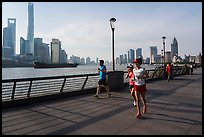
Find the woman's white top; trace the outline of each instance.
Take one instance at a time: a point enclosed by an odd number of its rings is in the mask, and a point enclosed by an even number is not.
[[[136,85],[140,86],[145,84],[145,82],[144,75],[146,70],[144,69],[146,68],[142,68],[136,69],[134,67],[133,71],[135,78],[135,85]],[[141,76],[144,78],[138,78],[138,76],[142,77]]]

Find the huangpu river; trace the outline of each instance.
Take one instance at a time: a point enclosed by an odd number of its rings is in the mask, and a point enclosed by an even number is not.
[[[27,78],[42,77],[59,76],[75,75],[80,74],[89,74],[98,73],[98,72],[97,68],[100,66],[96,65],[80,65],[75,68],[50,68],[36,69],[32,67],[22,67],[6,68],[2,68],[2,80],[7,79],[14,79]],[[127,65],[116,65],[115,68],[116,71],[127,71]],[[142,64],[142,67],[146,68],[147,70],[149,69],[153,69],[157,66],[160,66],[158,65],[154,65]],[[111,71],[112,69],[112,65],[106,65],[108,71]]]

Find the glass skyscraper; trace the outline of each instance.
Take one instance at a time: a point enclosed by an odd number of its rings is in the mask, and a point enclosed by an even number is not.
[[[34,10],[33,5],[32,3],[28,3],[28,26],[27,35],[28,45],[29,49],[28,47],[30,53],[32,53],[34,57]]]
[[[171,58],[175,57],[173,56],[178,56],[178,43],[175,37],[174,36],[173,43],[171,45]]]
[[[132,63],[134,61],[135,57],[135,51],[133,49],[129,49],[129,53],[128,51],[129,55],[128,54],[129,62],[130,63]]]
[[[8,26],[3,29],[3,57],[7,58],[11,58],[15,56],[16,54],[16,19],[14,18],[8,18]]]

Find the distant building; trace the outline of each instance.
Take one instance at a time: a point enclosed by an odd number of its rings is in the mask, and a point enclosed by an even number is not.
[[[135,51],[133,49],[129,49],[128,54],[128,60],[129,62],[127,63],[132,63],[135,58]]]
[[[61,47],[61,41],[60,43],[59,39],[52,39],[52,41],[50,45],[51,45],[51,62],[54,63],[60,63],[60,59]]]
[[[85,59],[83,58],[81,58],[80,64],[84,65],[85,63]]]
[[[3,29],[3,53],[4,51],[3,55],[3,58],[14,58],[14,57],[16,54],[16,19],[14,18],[8,18],[8,26],[4,28]]]
[[[173,43],[171,45],[171,60],[174,56],[178,56],[178,43],[175,37],[174,36]]]
[[[124,64],[124,59],[123,55],[119,55],[119,63],[120,65]]]
[[[87,57],[86,60],[86,64],[88,64],[86,65],[91,64],[91,60],[90,57]]]
[[[127,54],[124,54],[124,64],[127,64],[128,62]]]
[[[120,58],[118,56],[116,59],[116,64],[120,64]]]
[[[165,54],[165,63],[171,63],[172,61],[171,55],[171,51],[166,51]]]
[[[152,57],[152,63],[161,63],[161,58],[162,60],[161,55],[157,54],[155,54],[157,55],[153,54]]]
[[[189,56],[189,62],[195,63],[196,59],[196,56]]]
[[[96,60],[96,64],[100,63],[99,62],[99,58],[97,56]]]
[[[69,60],[70,63],[80,63],[81,61],[80,57],[72,55]]]
[[[202,56],[200,52],[196,57],[195,63],[202,63]]]
[[[28,22],[27,37],[28,43],[29,47],[28,45],[29,49],[29,53],[31,53],[34,57],[34,12],[33,3],[28,3]]]
[[[150,58],[145,58],[147,59],[143,59],[143,62],[146,64],[150,64]]]
[[[136,58],[140,58],[143,59],[142,53],[142,49],[141,48],[137,48],[139,49],[136,49]]]
[[[29,53],[29,45],[28,40],[26,40],[22,37],[20,37],[20,55],[24,55],[28,53]]]
[[[67,63],[68,62],[67,57],[66,51],[64,50],[59,51],[61,52],[60,55],[60,63]]]
[[[150,46],[150,64],[154,63],[153,62],[153,56],[156,56],[157,54],[157,46]]]

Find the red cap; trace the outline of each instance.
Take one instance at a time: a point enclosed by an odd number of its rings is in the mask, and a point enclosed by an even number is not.
[[[136,59],[132,62],[135,63],[141,63],[139,59]]]

